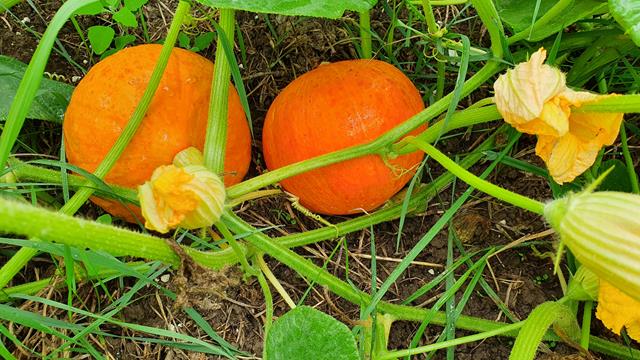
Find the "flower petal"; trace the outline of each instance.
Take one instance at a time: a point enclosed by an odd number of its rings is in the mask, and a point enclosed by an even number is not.
[[[200,164],[202,156],[197,150],[192,151],[184,151],[178,154],[173,163],[185,165],[183,166],[170,165],[158,167],[154,172],[150,181],[139,187],[139,193],[140,203],[147,228],[163,233],[179,226],[186,229],[191,229],[207,227],[218,221],[224,209],[225,193],[224,183],[221,178]]]
[[[545,103],[566,89],[564,74],[559,70],[543,63],[547,52],[542,48],[531,56],[530,60],[519,64],[513,69],[508,70],[506,74],[501,75],[494,84],[495,95],[494,100],[499,111],[507,122],[515,126],[523,124],[538,118],[542,113]],[[558,127],[551,124],[551,128]]]
[[[631,338],[640,341],[640,303],[622,292],[606,281],[601,280],[598,301],[596,316],[603,322],[605,326],[615,333],[619,335],[623,327],[626,327],[627,333]]]
[[[551,136],[539,136],[536,148],[536,154],[544,160],[551,176],[558,183],[570,182],[589,168],[594,162],[601,146],[596,142],[582,142],[581,139],[570,133],[558,138]]]
[[[150,182],[146,182],[146,183],[138,187],[138,197],[141,204],[145,204],[145,206],[141,206],[141,211],[145,221],[145,227],[150,230],[156,231],[162,233],[167,233],[169,230],[168,222],[164,219],[167,217],[161,215],[154,197],[153,190]]]
[[[587,142],[592,141],[597,142],[600,147],[613,144],[617,137],[623,120],[623,113],[573,113],[570,118],[570,131],[583,142]]]
[[[553,136],[557,137],[566,134],[569,130],[569,118],[570,110],[561,104],[560,103],[559,99],[554,98],[544,104],[542,111],[538,118],[523,124],[517,125],[513,125],[517,130],[524,133],[539,135]]]

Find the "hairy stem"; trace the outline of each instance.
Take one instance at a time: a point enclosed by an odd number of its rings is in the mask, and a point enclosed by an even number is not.
[[[524,321],[511,324],[502,326],[502,327],[468,336],[458,338],[451,340],[439,342],[424,346],[401,350],[391,351],[387,352],[379,357],[377,358],[380,360],[387,360],[396,359],[401,357],[421,354],[437,350],[456,346],[482,340],[499,335],[518,330],[524,325]]]
[[[0,198],[0,229],[5,232],[72,246],[81,249],[88,249],[106,252],[114,256],[133,256],[151,260],[158,260],[177,267],[181,264],[181,259],[166,241],[172,241],[103,224],[54,212],[41,208]],[[183,246],[185,252],[201,265],[215,269],[238,262],[238,258],[231,248],[212,253],[199,251]],[[246,248],[241,248],[242,252],[246,252]]]
[[[446,169],[471,186],[494,197],[524,209],[540,215],[544,215],[544,203],[512,192],[489,182],[478,177],[461,167],[441,152],[431,145],[418,139],[414,138],[408,141],[412,143],[422,150],[433,159],[442,165]]]
[[[216,50],[214,72],[212,83],[209,110],[209,119],[203,154],[206,167],[219,174],[224,174],[224,162],[227,138],[228,108],[228,99],[231,76],[230,62],[225,53],[223,45],[224,40],[233,45],[235,18],[233,9],[220,9],[220,25]]]
[[[361,44],[362,52],[361,57],[364,59],[372,59],[372,38],[370,24],[370,13],[368,9],[359,13],[360,34],[361,40]]]

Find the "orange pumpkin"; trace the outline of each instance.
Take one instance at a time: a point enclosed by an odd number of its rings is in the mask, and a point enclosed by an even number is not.
[[[403,73],[390,64],[375,60],[350,60],[322,65],[291,82],[277,97],[268,111],[263,130],[263,150],[268,169],[272,170],[297,162],[348,147],[369,142],[425,108],[418,90]],[[281,181],[284,189],[300,198],[300,203],[313,212],[332,215],[347,214],[373,210],[381,205],[402,188],[410,179],[424,155],[420,151],[384,161],[379,155],[371,155],[346,161],[304,173]],[[425,130],[425,125],[415,131]]]
[[[207,124],[213,64],[205,58],[186,50],[175,48],[172,52],[165,72],[145,117],[129,145],[106,177],[105,182],[132,188],[142,184],[151,177],[152,173],[158,166],[170,164],[177,153],[191,146],[203,149]],[[63,130],[67,157],[70,163],[88,171],[94,171],[118,138],[146,89],[161,50],[161,45],[149,44],[124,49],[93,66],[74,91],[65,115]],[[240,182],[247,172],[250,162],[251,149],[249,128],[236,89],[230,84],[228,124],[224,181],[227,186]],[[139,209],[132,206],[129,211],[118,202],[94,197],[93,201],[107,211],[130,222],[134,221],[131,211],[141,219]]]

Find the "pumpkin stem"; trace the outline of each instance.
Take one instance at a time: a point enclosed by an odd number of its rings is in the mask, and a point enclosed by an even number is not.
[[[212,83],[209,109],[208,124],[204,148],[204,156],[205,166],[214,172],[220,174],[224,173],[224,162],[227,138],[228,108],[229,104],[228,100],[231,75],[231,70],[229,58],[232,54],[225,53],[225,45],[231,50],[234,39],[234,29],[235,21],[233,9],[220,9],[220,26],[216,28],[218,35],[215,58],[214,73]]]

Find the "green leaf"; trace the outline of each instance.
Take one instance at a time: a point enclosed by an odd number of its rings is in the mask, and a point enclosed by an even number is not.
[[[115,44],[116,50],[121,50],[126,46],[134,42],[136,38],[134,35],[128,34],[130,35],[125,35],[116,37],[115,40]]]
[[[137,27],[138,23],[136,17],[128,8],[124,7],[117,12],[113,14],[113,20],[126,27]]]
[[[108,6],[111,9],[113,9],[119,6],[120,4],[120,0],[103,0],[103,1],[107,7]]]
[[[200,51],[204,50],[209,47],[215,38],[215,33],[213,32],[206,32],[197,36],[194,41],[194,45],[196,49],[196,51]]]
[[[178,36],[178,43],[179,47],[186,49],[191,49],[191,40],[188,35],[184,34],[186,33],[181,32]]]
[[[636,0],[609,0],[609,9],[615,20],[621,25],[637,46],[640,46],[640,3]]]
[[[27,114],[27,118],[41,120],[53,121],[61,124],[67,106],[74,88],[70,85],[45,78],[42,82],[34,100]],[[5,121],[21,80],[24,75],[27,65],[19,61],[9,57],[0,55],[0,120]]]
[[[299,306],[284,315],[274,322],[268,333],[265,343],[265,360],[287,360],[300,359],[329,360],[358,360],[359,357],[355,340],[351,332],[347,326],[328,315],[322,312],[306,306]]]
[[[126,8],[132,12],[134,12],[138,10],[149,1],[147,0],[124,0],[124,4]]]
[[[612,160],[608,160],[603,162],[600,167],[600,175],[612,167],[614,167],[598,188],[601,191],[615,191],[632,193],[632,186],[629,178],[626,164],[620,160],[614,159]]]
[[[90,43],[93,50],[97,55],[101,54],[108,49],[115,36],[115,31],[111,27],[103,26],[93,26],[88,29],[88,38]]]
[[[542,17],[552,7],[559,1],[555,0],[496,0],[496,6],[502,21],[512,29],[516,33],[524,30],[530,27],[533,21],[533,16],[538,1],[540,2],[536,20]],[[554,34],[579,20],[607,12],[607,5],[601,0],[581,0],[576,1],[561,12],[559,16],[540,28],[534,30],[527,39],[531,41],[538,41]]]
[[[97,15],[105,11],[103,4],[99,3],[92,3],[87,5],[86,5],[79,9],[74,13],[77,15],[88,15],[92,16]]]
[[[345,10],[350,10],[360,12],[369,10],[376,4],[377,0],[283,0],[279,1],[267,0],[195,0],[198,2],[207,6],[218,8],[228,8],[253,12],[266,13],[295,16],[301,16],[322,17],[335,19],[341,17]]]
[[[112,218],[110,214],[104,214],[95,219],[97,223],[99,223],[107,225],[112,225]]]
[[[511,360],[534,360],[539,345],[547,331],[548,327],[552,325],[554,330],[563,340],[575,342],[579,339],[581,335],[579,326],[570,308],[560,303],[548,301],[539,305],[530,313],[516,339],[509,358]]]

